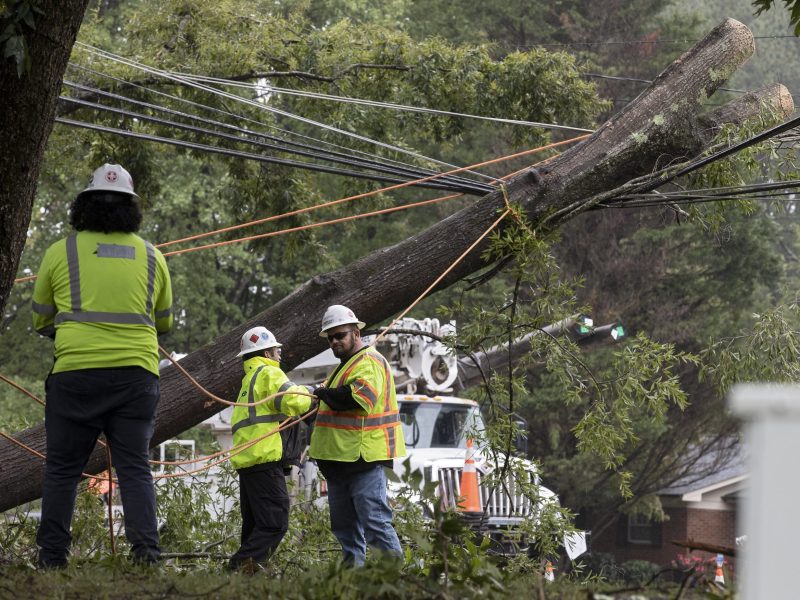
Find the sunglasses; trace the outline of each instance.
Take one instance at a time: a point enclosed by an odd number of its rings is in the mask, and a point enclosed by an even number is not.
[[[330,344],[333,340],[340,341],[346,338],[353,331],[352,330],[348,331],[340,332],[333,334],[326,335],[328,340]]]

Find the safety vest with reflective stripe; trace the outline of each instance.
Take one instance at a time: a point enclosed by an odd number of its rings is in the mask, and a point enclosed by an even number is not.
[[[334,411],[321,401],[312,435],[310,453],[313,458],[346,462],[354,462],[360,458],[370,462],[405,456],[406,452],[398,411],[393,375],[390,366],[384,357],[372,347],[368,347],[352,357],[328,378],[327,386],[332,388],[347,385],[351,387],[353,399],[360,405],[360,410],[344,411]]]
[[[139,366],[158,375],[158,360],[157,333],[168,332],[172,325],[172,292],[169,274],[164,256],[148,242],[133,233],[109,233],[82,231],[71,235],[50,246],[46,252],[39,270],[32,301],[34,328],[42,335],[55,336],[55,363],[53,372],[106,367]]]
[[[275,398],[256,406],[235,406],[232,413],[231,421],[234,447],[258,439],[274,430],[289,416],[299,416],[310,409],[312,399],[308,396],[290,393]],[[279,367],[279,362],[263,357],[255,357],[244,361],[245,374],[237,402],[242,403],[253,403],[279,392],[307,392],[306,387],[293,384]],[[283,451],[280,433],[276,433],[261,440],[239,453],[231,457],[231,464],[236,470],[268,462],[281,461]]]

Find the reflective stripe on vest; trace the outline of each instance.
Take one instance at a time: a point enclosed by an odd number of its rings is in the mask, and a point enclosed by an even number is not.
[[[327,447],[336,436],[335,431],[342,432],[338,435],[351,435],[357,432],[377,432],[383,440],[379,442],[372,437],[368,443],[363,438],[361,443],[367,443],[372,447],[376,442],[380,445],[385,444],[386,457],[391,459],[398,455],[398,444],[402,444],[402,433],[397,431],[401,425],[397,406],[392,404],[392,372],[387,360],[380,354],[367,349],[351,359],[354,361],[343,369],[339,368],[328,377],[326,385],[330,387],[336,387],[349,380],[353,396],[357,401],[369,406],[368,413],[327,410],[319,410],[314,424],[318,429],[321,441],[323,431],[329,431],[325,436],[325,442],[319,442]],[[379,365],[382,371],[383,387],[382,400],[374,383],[361,378],[354,372],[364,359]],[[360,451],[362,456],[366,452],[372,452],[362,446]],[[335,453],[327,459],[337,460]]]
[[[292,381],[287,380],[284,384],[282,384],[278,391],[278,393],[286,392],[287,390],[295,385]],[[277,396],[274,401],[275,410],[280,413],[283,397],[283,396]]]
[[[330,411],[319,411],[316,418],[315,425],[319,426],[353,430],[371,430],[390,426],[400,422],[399,411],[394,411],[373,415],[359,415]]]
[[[130,325],[145,325],[151,327],[156,327],[150,316],[152,310],[156,271],[156,257],[154,247],[148,242],[144,241],[147,252],[147,292],[145,314],[95,311],[83,311],[80,284],[80,271],[77,241],[77,234],[72,234],[66,238],[66,249],[72,312],[64,312],[57,314],[54,321],[56,325],[68,321],[79,322],[108,323]],[[98,244],[98,250],[97,255],[102,258],[135,258],[135,247],[110,244]],[[120,250],[128,248],[133,251],[132,257],[129,250]]]
[[[244,427],[262,423],[271,423],[280,422],[288,418],[283,414],[258,415],[256,409],[253,405],[256,401],[254,397],[254,389],[258,375],[267,365],[260,365],[256,370],[251,378],[248,391],[248,403],[252,405],[248,407],[248,417],[232,425],[232,434]],[[291,381],[287,381],[280,387],[279,392],[283,392],[295,385]],[[280,411],[280,400],[282,396],[275,399],[275,407],[276,411]]]
[[[32,310],[38,314],[47,315],[51,315],[56,314],[57,310],[56,305],[46,304],[40,304],[32,300]]]

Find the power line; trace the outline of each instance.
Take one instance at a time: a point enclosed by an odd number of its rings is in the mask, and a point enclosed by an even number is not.
[[[664,192],[656,194],[624,195],[602,204],[603,208],[635,208],[655,206],[667,204],[675,204],[679,205],[734,200],[751,200],[755,201],[774,200],[779,200],[781,196],[794,196],[800,189],[800,180],[786,180],[788,181],[771,182],[737,186],[723,186],[716,188],[703,188],[695,190]]]
[[[301,150],[263,142],[247,137],[223,133],[218,131],[177,122],[123,109],[69,97],[61,96],[60,101],[96,110],[103,111],[182,130],[216,137],[238,143],[244,143],[267,149],[353,166],[414,179],[418,179],[430,173],[425,173],[420,169],[405,169],[389,166],[376,161],[368,161],[351,157],[334,156],[325,151],[315,151]],[[66,85],[85,91],[119,99],[132,103],[145,106],[183,117],[211,124],[225,127],[227,124],[199,118],[188,114],[141,102],[78,84],[65,81]],[[491,192],[494,188],[485,184],[464,178],[451,178],[444,176],[439,182],[449,185],[446,189],[481,195]],[[261,137],[258,133],[231,126],[229,127],[248,136]],[[377,180],[396,181],[393,179],[382,179],[376,176]]]
[[[143,64],[77,41],[77,45],[96,55],[154,75],[229,99],[307,124],[394,151],[450,168],[458,168],[457,166],[396,146],[382,142],[351,132],[288,112],[257,101],[251,100],[208,86],[196,83],[162,70],[149,67]],[[473,173],[480,176],[495,181],[492,177],[479,173]]]
[[[70,63],[70,67],[112,80],[128,87],[142,90],[148,93],[162,97],[206,111],[232,118],[243,122],[266,128],[293,137],[344,151],[340,153],[328,150],[326,152],[343,157],[349,157],[355,154],[366,157],[379,163],[395,165],[431,174],[435,171],[353,148],[346,147],[335,143],[299,133],[286,130],[271,124],[258,121],[242,115],[173,95],[116,77],[107,73],[103,73],[83,66]],[[321,150],[320,146],[304,144],[218,121],[212,121],[222,127],[254,135],[300,148],[315,150]],[[133,102],[131,99],[108,92],[97,92],[103,95]],[[208,121],[199,116],[173,111],[195,120]],[[174,110],[146,103],[140,104],[169,112]],[[469,179],[463,178],[467,181],[474,181]]]
[[[148,141],[152,141],[185,148],[230,156],[267,163],[277,164],[333,174],[375,180],[380,180],[395,183],[404,183],[410,181],[406,179],[400,179],[325,166],[313,163],[309,163],[243,152],[235,150],[158,136],[89,123],[76,120],[57,117],[54,122],[66,125]],[[438,184],[434,181],[426,181],[415,185],[437,189],[451,190],[450,186]]]
[[[701,41],[702,38],[693,39],[687,38],[676,38],[678,39],[654,40],[643,39],[633,40],[616,40],[594,41],[556,42],[546,42],[523,45],[509,45],[516,49],[529,49],[539,47],[561,47],[584,46],[623,45],[674,44],[695,43]],[[773,35],[771,36],[753,36],[757,40],[790,39],[800,40],[796,35]]]
[[[325,100],[405,111],[483,120],[505,124],[516,125],[549,129],[591,133],[594,130],[550,123],[545,123],[472,114],[384,102],[313,92],[268,86],[266,90],[269,94],[273,93]],[[199,75],[178,73],[179,76],[195,81],[208,82],[258,90],[261,85]]]

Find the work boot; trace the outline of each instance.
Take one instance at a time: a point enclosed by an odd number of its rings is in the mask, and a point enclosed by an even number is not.
[[[37,564],[37,568],[41,570],[48,570],[65,569],[68,565],[66,555],[54,555],[40,551],[38,557]]]
[[[133,564],[140,566],[151,566],[151,567],[159,565],[160,561],[160,557],[157,553],[153,552],[142,551],[142,552],[131,553],[130,559]]]
[[[236,559],[238,560],[231,559],[228,564],[226,570],[237,572],[246,575],[255,575],[265,571],[265,564],[257,561],[251,558],[247,558],[245,559]]]

